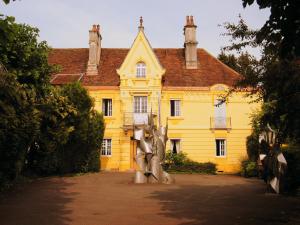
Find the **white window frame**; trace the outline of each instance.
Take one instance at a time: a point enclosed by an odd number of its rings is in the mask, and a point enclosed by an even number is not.
[[[112,156],[112,139],[108,138],[104,138],[106,139],[103,139],[102,143],[101,152],[101,156],[109,157]]]
[[[146,76],[146,64],[143,62],[138,62],[136,65],[136,77],[139,78],[145,78]]]
[[[134,96],[134,105],[133,107],[134,113],[147,113],[148,101],[148,97],[146,96]]]
[[[170,150],[172,154],[176,154],[180,153],[181,151],[181,139],[177,138],[170,138]],[[179,142],[179,147],[178,145],[179,149],[178,150],[176,149],[177,150],[176,153],[173,152],[173,146],[174,142]]]
[[[102,101],[102,112],[104,116],[112,116],[112,99],[110,98],[103,98]],[[107,110],[105,109],[106,107],[105,101],[108,100],[108,107],[107,105],[108,109]],[[107,112],[107,115],[104,113]]]
[[[215,139],[215,151],[216,157],[226,157],[227,155],[227,140],[224,138],[219,138]],[[218,152],[218,148],[217,141],[221,141],[219,142],[223,141],[223,144],[220,143],[219,146],[220,147],[219,151],[219,155],[217,154]]]
[[[170,102],[170,116],[173,117],[177,117],[181,116],[181,109],[180,111],[181,104],[181,100],[175,99],[171,99]],[[172,102],[174,102],[174,115],[172,115]]]

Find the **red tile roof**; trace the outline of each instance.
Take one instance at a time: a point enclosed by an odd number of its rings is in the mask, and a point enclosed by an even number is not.
[[[239,74],[225,65],[213,56],[203,49],[198,49],[198,69],[185,69],[184,48],[172,49],[168,48],[164,49],[153,49],[161,64],[166,70],[163,80],[163,86],[170,87],[205,87],[220,83],[232,86],[234,83],[240,76]],[[119,76],[116,71],[120,67],[126,56],[129,50],[130,49],[124,49],[102,48],[101,53],[101,60],[97,76],[83,76],[81,82],[86,86],[119,86],[120,81]],[[88,49],[53,49],[49,56],[49,64],[59,64],[62,68],[61,74],[65,74],[60,78],[55,79],[51,81],[59,84],[60,80],[65,83],[74,81],[74,76],[85,72],[88,59]],[[67,74],[74,74],[72,75],[65,75]]]
[[[83,75],[83,73],[81,74],[57,74],[52,76],[51,81],[50,79],[51,84],[56,85],[65,84],[73,82],[80,81]]]

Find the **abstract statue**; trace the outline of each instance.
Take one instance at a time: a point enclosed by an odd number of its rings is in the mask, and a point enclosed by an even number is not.
[[[174,182],[174,180],[168,173],[164,171],[162,166],[164,162],[165,158],[165,153],[166,143],[168,139],[167,134],[167,126],[165,127],[159,126],[158,130],[154,123],[154,121],[152,111],[149,117],[148,115],[148,124],[145,124],[141,129],[134,125],[134,138],[137,142],[137,150],[135,159],[138,167],[135,176],[134,183],[161,183],[170,184]]]
[[[259,162],[263,167],[263,178],[267,184],[268,188],[272,188],[277,194],[284,192],[284,182],[286,174],[287,168],[287,162],[280,148],[280,144],[278,142],[278,136],[276,132],[268,125],[265,131],[261,133],[259,139],[259,143],[261,144],[265,143],[268,148],[266,154],[259,154]]]

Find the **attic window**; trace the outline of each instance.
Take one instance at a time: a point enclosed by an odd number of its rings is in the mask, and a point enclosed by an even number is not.
[[[138,64],[137,62],[136,69],[136,77],[140,78],[141,77],[146,77],[146,67],[145,63],[141,62],[139,62]]]

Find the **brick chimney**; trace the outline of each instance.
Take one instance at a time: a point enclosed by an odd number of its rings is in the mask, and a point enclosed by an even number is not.
[[[93,25],[91,30],[89,30],[89,57],[87,69],[87,75],[98,75],[98,68],[100,60],[101,50],[101,42],[102,38],[100,34],[100,26],[98,25]]]
[[[186,24],[184,27],[185,42],[184,44],[185,52],[185,56],[186,68],[189,69],[197,69],[198,65],[197,56],[197,45],[198,43],[196,39],[196,30],[197,26],[194,23],[193,16],[187,16],[186,19]]]

